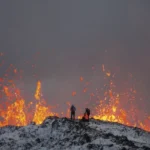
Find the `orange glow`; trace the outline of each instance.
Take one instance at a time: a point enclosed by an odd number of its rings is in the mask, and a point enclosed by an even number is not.
[[[96,112],[94,116],[95,119],[99,119],[105,121],[117,122],[122,124],[129,125],[130,125],[130,123],[128,119],[127,120],[127,115],[126,111],[120,108],[119,103],[120,99],[119,99],[118,95],[114,96],[113,99],[111,94],[110,96],[109,94],[110,98],[112,98],[111,100],[109,104],[105,104],[104,101],[100,101],[100,103],[98,107],[96,108]]]
[[[41,88],[41,82],[39,80],[37,83],[37,86],[35,94],[35,98],[36,100],[40,100],[41,92],[40,94]]]
[[[70,102],[65,103],[67,104],[68,108],[67,107],[67,112],[66,117],[70,118],[70,106],[71,106]]]
[[[102,71],[105,72],[105,67],[103,63],[102,66]]]
[[[87,88],[84,88],[83,91],[85,94],[87,90]]]
[[[14,73],[17,73],[17,69],[14,69]]]
[[[112,74],[110,72],[106,72],[106,74],[108,77]]]
[[[80,81],[83,81],[83,77],[80,77]]]
[[[75,90],[73,93],[72,91],[72,96],[75,96],[76,94]]]
[[[29,110],[33,103],[34,102],[29,102],[29,104],[27,105],[25,105],[25,100],[21,97],[20,92],[20,90],[16,88],[14,84],[11,86],[10,87],[4,86],[4,88],[3,88],[7,98],[9,100],[15,99],[15,100],[11,105],[8,101],[6,104],[6,109],[4,109],[1,105],[0,114],[1,118],[4,120],[0,121],[0,127],[8,125],[24,126],[28,124],[30,121],[34,121],[37,125],[38,124],[42,123],[45,118],[49,116],[57,116],[57,113],[54,113],[50,111],[50,107],[46,106],[46,101],[45,103],[44,99],[40,99],[41,93],[41,82],[39,81],[38,80],[35,95],[36,100],[38,100],[35,106],[35,110],[33,116],[30,117],[31,114],[28,112],[28,108]]]
[[[43,106],[45,105],[41,103],[43,102],[38,102],[36,105],[35,113],[33,119],[34,122],[36,122],[36,124],[41,124],[46,117],[51,116],[58,115],[56,114],[51,112],[50,110],[51,109],[46,106]]]
[[[40,99],[41,93],[41,83],[39,80],[37,83],[36,93],[35,91],[35,96],[36,100],[39,100],[37,104],[36,105],[35,113],[34,114],[33,121],[37,123],[37,124],[41,124],[46,117],[51,116],[58,115],[56,114],[51,112],[50,109],[50,107],[49,109],[46,105],[45,107],[45,102],[43,98],[41,101]]]
[[[5,85],[3,89],[7,97],[11,97],[10,96],[11,93],[9,93],[7,85],[6,87]]]
[[[90,101],[96,97],[97,101],[96,106],[93,106],[91,111],[92,113],[91,117],[101,120],[113,122],[117,122],[122,124],[141,128],[145,130],[150,131],[150,115],[146,115],[134,106],[136,97],[135,96],[138,92],[134,87],[128,87],[129,91],[125,91],[124,93],[116,92],[114,89],[116,86],[113,80],[110,72],[106,69],[104,65],[102,65],[102,70],[104,74],[105,79],[108,79],[109,82],[104,84],[103,92],[97,93],[100,90],[96,88],[96,92],[91,91],[90,86],[92,81],[86,81],[85,77],[80,77],[80,81],[82,81],[83,85],[82,93],[86,94],[90,97]],[[33,92],[34,100],[27,103],[27,101],[23,98],[21,94],[21,90],[17,88],[13,80],[8,80],[9,85],[1,85],[3,88],[2,94],[5,94],[6,100],[5,105],[3,104],[0,105],[0,117],[1,115],[0,123],[0,127],[8,125],[24,126],[28,124],[33,121],[37,124],[41,124],[46,117],[51,116],[65,116],[70,118],[70,105],[71,105],[69,101],[66,103],[68,107],[66,111],[59,114],[52,111],[52,106],[48,105],[43,97],[41,90],[42,90],[42,86],[40,81],[37,82],[37,85],[35,91],[35,95]],[[126,95],[129,96],[133,99],[129,101],[130,105],[126,109],[124,103],[126,104],[129,100],[122,97]],[[76,96],[77,92],[73,91],[71,96]],[[143,119],[138,118],[141,113],[143,115]],[[77,118],[81,119],[82,115],[77,116]],[[4,82],[2,78],[0,78],[0,82]],[[14,70],[15,74],[19,72]],[[78,110],[82,109],[82,107],[76,109]]]
[[[0,122],[0,126],[3,126],[11,124],[14,125],[19,126],[23,126],[27,124],[26,120],[26,116],[24,112],[24,106],[25,108],[24,100],[20,99],[21,100],[16,100],[14,103],[9,106],[8,106],[6,111],[1,111],[0,113],[2,118],[3,117],[5,120],[2,122]]]

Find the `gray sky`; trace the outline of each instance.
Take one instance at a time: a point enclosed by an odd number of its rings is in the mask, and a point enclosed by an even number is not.
[[[43,84],[43,93],[50,103],[55,103],[56,101],[61,104],[66,101],[69,100],[76,104],[82,99],[87,100],[84,95],[74,98],[70,96],[72,91],[81,91],[82,87],[79,81],[79,77],[83,76],[88,80],[93,80],[98,83],[94,88],[102,82],[104,76],[94,75],[91,69],[92,65],[99,67],[104,63],[112,70],[118,66],[120,69],[120,77],[117,77],[121,80],[125,79],[128,73],[130,71],[139,82],[138,87],[145,97],[144,103],[149,101],[150,79],[150,61],[149,57],[150,53],[150,1],[148,0],[143,1],[137,0],[129,1],[131,0],[122,1],[118,0],[108,1],[110,0],[92,1],[88,0],[84,1],[73,1],[25,0],[0,0],[0,50],[6,54],[2,57],[5,62],[1,69],[2,70],[0,74],[3,75],[3,71],[7,68],[9,64],[14,64],[18,68],[24,70],[25,89],[29,91],[35,87],[35,80],[32,75],[36,73]],[[32,69],[31,64],[36,64],[36,68]],[[30,61],[27,65],[26,61]],[[38,52],[38,58],[36,57]]]

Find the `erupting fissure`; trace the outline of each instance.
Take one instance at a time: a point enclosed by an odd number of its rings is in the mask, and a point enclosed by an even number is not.
[[[57,113],[53,112],[50,106],[48,106],[42,95],[41,90],[41,82],[39,81],[38,80],[37,85],[34,96],[35,100],[28,103],[24,100],[19,89],[16,87],[13,81],[11,81],[11,85],[9,86],[3,86],[3,90],[2,93],[5,93],[6,101],[5,103],[6,107],[5,107],[1,103],[0,110],[0,127],[8,125],[24,126],[28,124],[32,121],[33,121],[37,124],[41,124],[46,117],[51,116],[61,116]],[[131,105],[131,108],[127,110],[124,107],[121,98],[121,94],[117,93],[114,92],[114,83],[111,78],[109,81],[109,87],[104,93],[104,99],[102,99],[98,100],[99,104],[92,110],[93,114],[92,116],[93,118],[102,120],[107,121],[116,122],[127,125],[137,127],[139,127],[145,130],[150,131],[150,116],[146,116],[144,121],[141,121],[138,116],[137,110]],[[89,84],[88,82],[84,82],[84,78],[80,76],[80,81],[86,85],[83,90],[83,93],[87,93]],[[104,65],[102,65],[102,71],[104,72],[105,76],[105,77],[110,78],[112,76],[110,72],[106,70]],[[76,96],[77,92],[73,91],[75,92],[72,92],[72,96]],[[89,96],[93,97],[98,94],[93,93]],[[67,117],[69,117],[69,109],[67,109]],[[131,88],[132,93],[136,93],[136,91],[132,89]],[[32,107],[32,110],[34,109],[33,115],[30,110]],[[70,106],[70,102],[67,102],[68,107]],[[82,116],[78,116],[79,120]],[[66,113],[64,113],[62,111],[61,115]]]
[[[4,91],[7,97],[7,99],[8,101],[14,99],[16,100],[11,104],[7,103],[6,102],[6,107],[5,109],[1,107],[0,114],[0,115],[2,118],[0,122],[0,126],[2,127],[3,126],[10,125],[23,126],[27,125],[29,122],[33,121],[37,124],[41,124],[44,119],[48,116],[50,116],[59,115],[56,113],[51,112],[51,111],[50,107],[46,106],[46,102],[45,101],[41,96],[41,83],[39,80],[37,83],[37,87],[35,93],[35,99],[36,101],[35,106],[35,110],[33,116],[30,117],[30,111],[28,111],[33,104],[33,102],[29,102],[29,104],[27,105],[25,105],[25,101],[21,96],[19,91],[20,90],[15,87],[8,87],[4,86]]]

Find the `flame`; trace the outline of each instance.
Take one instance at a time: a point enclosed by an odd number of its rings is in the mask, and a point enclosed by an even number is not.
[[[150,117],[147,116],[147,117],[143,114],[143,118],[146,120],[141,121],[138,115],[143,113],[133,107],[134,106],[135,96],[135,95],[137,92],[135,89],[131,88],[130,91],[133,94],[126,93],[122,94],[122,95],[126,95],[131,96],[132,100],[130,101],[131,105],[128,109],[129,110],[124,109],[123,101],[121,100],[121,94],[114,92],[113,89],[116,87],[113,81],[111,79],[109,86],[104,85],[104,87],[105,87],[109,88],[105,91],[104,92],[104,98],[103,100],[99,100],[99,105],[95,108],[95,112],[93,114],[93,118],[105,121],[116,122],[126,125],[130,126],[139,127],[145,130],[150,131]],[[108,74],[108,71],[105,69],[103,64],[102,70],[109,78],[111,74]],[[82,116],[78,117],[81,118],[81,117]]]
[[[80,81],[84,81],[82,80],[84,79],[81,75],[80,80]]]
[[[14,69],[14,73],[17,73],[17,69]]]
[[[84,88],[83,91],[85,94],[87,92],[87,88]]]
[[[75,96],[76,94],[75,90],[73,93],[72,91],[72,96]]]
[[[93,117],[93,118],[105,121],[116,122],[123,124],[130,125],[130,123],[128,119],[127,118],[127,114],[125,110],[124,109],[120,109],[119,103],[120,105],[120,100],[118,96],[119,95],[114,96],[113,98],[111,97],[112,95],[109,96],[112,98],[110,102],[108,103],[110,104],[105,104],[104,101],[101,100],[99,105],[96,109],[96,113]]]
[[[5,85],[3,89],[7,97],[10,97],[11,93],[8,91],[8,87],[6,86]]]
[[[117,122],[123,124],[136,127],[139,127],[145,130],[150,131],[150,116],[144,114],[143,120],[139,119],[138,114],[142,114],[141,113],[135,106],[134,108],[134,103],[136,98],[135,96],[138,92],[134,87],[130,88],[129,92],[121,93],[117,93],[115,90],[116,85],[115,84],[113,80],[112,81],[113,75],[106,68],[103,63],[102,68],[102,70],[106,79],[107,79],[107,77],[109,82],[104,84],[103,92],[99,93],[99,89],[96,88],[96,92],[91,91],[91,90],[87,87],[91,85],[91,80],[89,83],[84,77],[80,77],[80,80],[84,85],[82,92],[86,93],[90,97],[90,101],[95,98],[99,99],[98,100],[98,104],[92,109],[92,116],[93,118],[105,121]],[[37,124],[41,124],[46,117],[51,116],[59,116],[59,114],[53,112],[52,110],[52,106],[49,106],[46,102],[44,98],[43,98],[41,81],[37,81],[37,85],[36,87],[34,96],[35,100],[28,103],[25,100],[22,96],[20,90],[16,86],[13,80],[8,80],[9,86],[0,84],[3,88],[3,92],[5,95],[7,100],[6,101],[5,105],[3,104],[0,105],[0,127],[8,125],[24,126],[33,121]],[[122,99],[122,98],[125,94],[133,100],[125,102],[130,103],[130,107],[127,109],[125,109],[124,104],[125,103]],[[70,118],[70,103],[69,101],[65,104],[67,104],[68,108],[65,113],[61,111],[61,116],[65,115]],[[76,91],[72,92],[72,96],[76,96]],[[16,75],[19,71],[17,70],[13,70]],[[4,79],[0,78],[0,82],[4,82]],[[83,117],[80,115],[76,117],[80,119]],[[93,68],[91,69],[95,71],[95,67],[91,67]],[[130,74],[130,78],[134,76]],[[101,97],[99,96],[103,96],[103,98]],[[76,110],[80,110],[80,107],[79,109]]]
[[[36,100],[40,100],[41,93],[40,95],[41,87],[41,82],[39,81],[38,80],[37,85],[36,91],[34,97],[35,95]]]
[[[46,117],[51,116],[58,115],[56,114],[51,112],[50,110],[51,109],[46,106],[45,105],[45,100],[43,99],[41,100],[40,101],[40,98],[42,94],[41,93],[41,83],[39,80],[37,83],[36,93],[35,91],[35,96],[36,100],[39,100],[38,103],[36,104],[36,108],[35,113],[33,119],[33,121],[37,123],[37,124],[41,124]]]
[[[38,102],[36,105],[36,108],[34,116],[33,121],[37,123],[35,124],[41,124],[46,117],[51,116],[58,115],[56,114],[51,112],[50,110],[51,109],[45,106],[44,105],[42,102]]]
[[[25,105],[25,100],[21,97],[20,92],[20,90],[15,87],[15,85],[9,87],[5,86],[3,88],[8,100],[16,99],[15,100],[11,105],[8,101],[6,104],[6,109],[5,109],[1,107],[0,112],[0,116],[2,117],[3,121],[0,121],[0,127],[8,125],[24,126],[28,124],[29,122],[33,121],[37,124],[38,124],[42,123],[45,118],[49,116],[59,115],[57,113],[53,113],[50,108],[51,107],[46,106],[46,103],[44,99],[41,99],[41,82],[39,81],[38,80],[37,85],[35,95],[34,95],[37,101],[35,106],[35,110],[33,116],[30,116],[29,109],[30,111],[30,108],[33,104],[33,102],[29,102],[29,104],[27,105]]]
[[[22,100],[16,100],[14,103],[7,107],[7,110],[5,111],[0,112],[2,118],[3,117],[5,120],[2,122],[0,122],[0,126],[3,126],[11,124],[14,125],[19,126],[23,126],[27,125],[26,118],[26,116],[24,112],[24,106],[25,108],[24,100],[20,99]]]
[[[109,78],[111,75],[111,73],[110,72],[106,72],[106,74]]]
[[[102,66],[102,71],[105,72],[105,67],[103,63]]]

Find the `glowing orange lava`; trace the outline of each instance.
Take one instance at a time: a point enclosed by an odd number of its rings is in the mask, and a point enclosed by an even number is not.
[[[0,127],[8,125],[24,126],[28,124],[29,122],[33,121],[37,124],[41,124],[46,117],[51,116],[57,115],[57,113],[54,113],[50,111],[50,107],[46,106],[46,103],[44,99],[42,98],[41,97],[41,83],[40,81],[37,82],[37,86],[35,94],[35,98],[37,101],[35,105],[35,108],[34,115],[30,117],[30,110],[29,112],[30,106],[34,103],[30,101],[28,105],[25,105],[25,100],[21,97],[19,89],[18,89],[15,87],[8,87],[4,86],[4,91],[7,97],[7,100],[15,99],[15,101],[11,104],[9,103],[7,104],[5,109],[0,109],[0,116],[2,117],[2,121],[0,121]],[[12,88],[12,92],[11,90]]]
[[[41,83],[42,82],[38,81],[37,86],[35,97],[37,101],[38,100],[37,104],[36,105],[35,113],[34,114],[33,121],[37,123],[35,124],[41,124],[46,117],[51,116],[57,115],[58,114],[54,113],[51,112],[49,107],[47,107],[44,105],[45,103],[44,99],[41,99]]]
[[[132,105],[130,106],[128,106],[128,110],[127,111],[124,107],[123,101],[121,99],[121,94],[117,93],[114,92],[113,89],[115,86],[112,80],[109,79],[109,87],[107,84],[108,89],[104,92],[104,98],[103,100],[99,100],[99,105],[95,107],[95,110],[92,117],[95,119],[97,119],[105,121],[115,122],[130,126],[138,127],[148,131],[150,131],[150,117],[143,114],[143,118],[145,118],[141,121],[138,115],[141,113],[140,111],[135,108],[134,110],[133,108],[133,101],[135,98],[134,94],[135,94],[138,92],[134,89],[130,88],[130,90],[132,93],[131,97],[132,97],[131,103]],[[110,72],[106,71],[105,67],[106,66],[102,65],[102,70],[106,76],[107,77],[109,78],[111,76]],[[96,95],[92,93],[92,97]],[[82,118],[82,116],[80,116],[77,118]],[[126,95],[130,95],[128,92]],[[84,89],[83,92],[85,92]],[[124,92],[123,96],[125,94]],[[109,99],[108,100],[108,101],[105,100]],[[104,86],[106,86],[105,84]]]
[[[28,103],[25,100],[21,95],[21,94],[20,90],[16,87],[13,81],[14,80],[9,80],[9,86],[5,85],[3,87],[3,93],[5,94],[6,100],[5,106],[2,106],[5,104],[0,104],[0,127],[8,125],[24,126],[28,124],[32,121],[33,121],[37,124],[41,124],[46,117],[51,116],[60,116],[59,114],[52,112],[51,106],[48,106],[42,95],[41,89],[42,89],[40,80],[37,83],[37,85],[34,96],[35,100]],[[104,72],[105,78],[109,78],[109,85],[105,84],[104,87],[107,87],[106,90],[99,94],[92,92],[89,94],[88,91],[89,90],[87,86],[90,86],[90,82],[87,82],[84,77],[80,77],[80,81],[84,84],[84,80],[85,81],[85,85],[82,91],[84,94],[88,93],[91,97],[95,97],[97,96],[99,104],[94,108],[92,110],[93,113],[91,117],[95,118],[96,119],[107,121],[116,122],[127,125],[137,127],[139,127],[145,130],[150,131],[150,115],[148,116],[145,115],[143,120],[139,120],[138,114],[141,112],[135,108],[131,100],[131,107],[127,109],[126,110],[124,106],[124,102],[122,99],[122,95],[124,95],[124,93],[118,93],[114,91],[114,87],[116,86],[111,78],[113,74],[105,68],[104,63],[102,66],[102,71]],[[62,112],[61,111],[61,116],[66,115],[64,116],[70,117],[70,102],[67,102],[68,108],[66,113]],[[132,99],[135,99],[134,93],[135,94],[138,92],[134,89],[130,87],[130,92],[132,92],[132,96],[131,94]],[[76,91],[72,92],[72,96],[76,96]],[[99,95],[103,95],[104,97],[103,99],[99,99]],[[14,71],[15,74],[19,72],[16,68]],[[3,82],[3,79],[0,78],[0,82]],[[83,116],[78,116],[79,119]],[[127,95],[129,95],[128,92]]]

